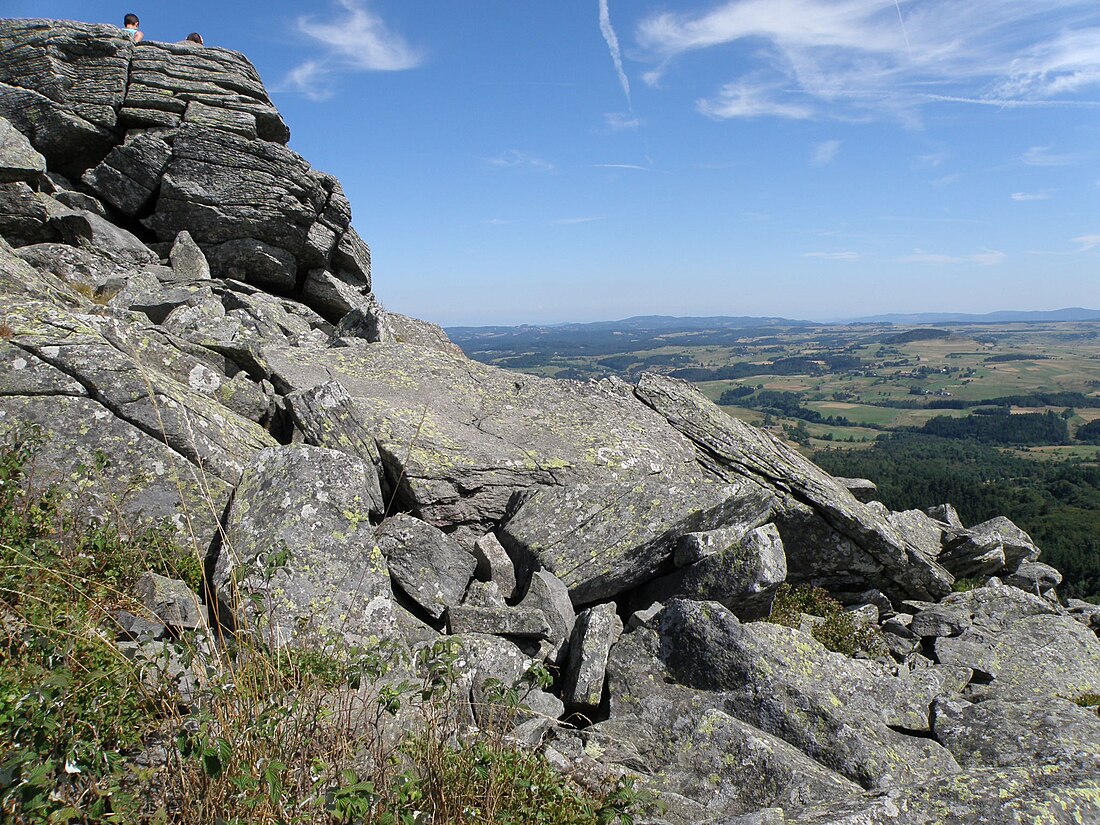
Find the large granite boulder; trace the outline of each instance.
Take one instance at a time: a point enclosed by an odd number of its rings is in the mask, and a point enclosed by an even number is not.
[[[788,570],[791,580],[813,579],[821,584],[836,576],[838,589],[854,589],[853,572],[870,586],[901,597],[932,598],[950,593],[952,576],[901,533],[878,510],[857,500],[844,485],[817,467],[788,444],[725,413],[688,383],[656,374],[643,374],[635,393],[699,447],[699,460],[724,479],[747,478],[786,493],[784,505],[776,518],[786,550]]]
[[[471,541],[498,525],[516,491],[588,481],[613,481],[654,476],[673,483],[701,477],[692,445],[679,433],[633,397],[622,382],[579,383],[520,376],[443,351],[409,345],[351,341],[348,346],[326,349],[280,346],[266,346],[261,353],[266,375],[280,393],[289,394],[338,380],[351,398],[359,421],[374,436],[399,507],[444,530],[460,529]],[[322,421],[302,425],[314,432],[329,426]]]
[[[225,521],[225,537],[216,560],[213,581],[219,592],[220,621],[236,620],[274,645],[297,644],[337,645],[358,644],[395,634],[396,620],[388,564],[376,542],[371,518],[380,503],[373,499],[372,467],[358,458],[319,447],[292,445],[269,448],[258,454],[242,475]]]
[[[678,484],[655,478],[627,482],[585,483],[539,490],[529,497],[500,529],[501,541],[526,572],[546,568],[568,585],[573,603],[577,605],[610,598],[645,583],[670,566],[677,539],[687,533],[718,528],[733,522],[747,522],[749,527],[765,521],[775,498],[767,491],[751,482]]]

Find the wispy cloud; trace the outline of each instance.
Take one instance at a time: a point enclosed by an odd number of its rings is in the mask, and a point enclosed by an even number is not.
[[[835,251],[831,252],[819,251],[803,253],[803,257],[824,259],[838,261],[852,261],[859,260],[861,257],[859,253],[852,251]]]
[[[918,249],[910,255],[899,258],[900,263],[917,263],[935,265],[955,265],[966,264],[988,266],[999,264],[1007,259],[1007,254],[994,250],[986,250],[968,255],[956,256],[937,253],[933,253]]]
[[[554,220],[550,223],[557,226],[583,224],[602,220],[605,218],[599,217],[574,217],[572,218],[563,218]]]
[[[631,94],[629,80],[624,70],[618,38],[611,22],[608,0],[599,0],[599,22],[601,34],[607,44],[614,68],[627,103],[628,109],[632,110]]]
[[[635,164],[617,163],[597,163],[591,165],[595,168],[624,169],[629,170],[650,171],[649,167],[647,167]]]
[[[819,143],[815,145],[812,153],[811,161],[813,165],[818,166],[828,165],[834,161],[841,147],[841,140],[830,140]]]
[[[1050,195],[1045,192],[1015,192],[1010,195],[1012,201],[1019,202],[1042,201],[1050,199]]]
[[[1080,161],[1079,155],[1063,154],[1052,153],[1050,146],[1034,146],[1025,151],[1020,158],[1021,162],[1030,166],[1049,167],[1070,166]]]
[[[488,164],[494,167],[545,172],[551,172],[557,170],[554,164],[531,154],[515,149],[504,152],[500,155],[486,159]]]
[[[1073,238],[1072,242],[1079,244],[1078,252],[1083,252],[1090,251],[1100,246],[1100,234],[1090,234]]]
[[[314,15],[303,15],[296,20],[296,27],[299,33],[323,48],[324,56],[308,60],[289,72],[282,83],[285,87],[298,91],[313,99],[322,99],[331,95],[330,84],[337,75],[348,72],[375,71],[399,71],[414,68],[422,63],[423,55],[400,35],[390,29],[380,16],[370,10],[365,0],[335,0],[335,15],[322,19]]]
[[[719,0],[701,12],[662,12],[643,18],[635,33],[643,56],[654,66],[642,77],[657,86],[672,63],[701,50],[726,50],[730,56],[730,80],[697,105],[708,116],[729,118],[768,115],[790,118],[890,116],[909,123],[917,120],[921,108],[934,101],[986,105],[1098,105],[1098,101],[1080,99],[1100,88],[1100,28],[1094,0],[1050,0],[1041,4],[982,0],[922,0],[918,3],[889,0]]]
[[[627,113],[605,113],[604,117],[606,125],[613,130],[628,130],[637,129],[640,125],[639,119],[631,112]]]
[[[779,86],[763,84],[756,80],[746,80],[726,84],[715,98],[698,100],[696,106],[698,112],[715,119],[748,118],[764,116],[774,116],[792,119],[809,119],[813,114],[812,108],[800,102],[781,99],[783,91]]]

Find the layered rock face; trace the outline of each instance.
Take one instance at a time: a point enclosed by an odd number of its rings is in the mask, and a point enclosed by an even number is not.
[[[448,633],[466,641],[472,665],[461,684],[473,702],[488,677],[510,680],[540,662],[559,675],[553,687],[530,698],[547,755],[564,768],[606,775],[631,774],[661,793],[666,807],[653,822],[833,823],[1100,822],[1100,717],[1072,701],[1100,691],[1100,609],[1058,600],[1058,572],[1037,561],[1040,549],[1006,517],[966,528],[949,507],[896,513],[874,501],[873,484],[830,477],[778,438],[731,419],[688,384],[654,373],[639,381],[561,382],[504,372],[468,360],[431,324],[385,312],[371,293],[369,251],[351,225],[351,210],[338,182],[287,149],[288,131],[251,65],[237,52],[189,45],[133,44],[110,26],[4,19],[0,34],[0,427],[41,427],[36,479],[72,489],[88,512],[120,513],[129,523],[167,519],[208,562],[210,620],[263,625],[277,644],[322,646],[385,639],[413,647]],[[805,630],[762,622],[784,582],[822,585],[882,637],[877,658],[853,658],[827,650]],[[951,594],[960,576],[981,577],[983,587]]]

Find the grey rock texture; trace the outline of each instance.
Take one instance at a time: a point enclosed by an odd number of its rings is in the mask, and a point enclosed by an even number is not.
[[[811,571],[819,581],[833,572],[842,577],[854,570],[866,570],[868,581],[885,592],[916,596],[941,596],[950,591],[951,576],[872,508],[856,500],[846,488],[779,439],[724,414],[687,383],[649,373],[641,378],[637,390],[638,397],[666,418],[698,446],[702,463],[724,478],[747,478],[769,486],[779,483],[790,490],[790,516],[777,519],[785,545],[789,572],[795,580]],[[833,552],[822,554],[822,535],[835,537],[829,543]]]
[[[291,445],[270,448],[258,454],[241,478],[226,519],[225,540],[217,557],[214,576],[222,611],[231,611],[238,621],[265,635],[274,646],[309,640],[322,645],[360,643],[394,634],[396,621],[387,562],[376,542],[370,515],[374,507],[369,479],[374,469],[360,459],[319,447]]]
[[[659,479],[645,479],[634,482],[582,484],[536,491],[501,528],[501,539],[512,555],[524,562],[527,569],[545,568],[556,575],[568,586],[575,605],[615,596],[649,580],[670,563],[676,541],[683,533],[714,529],[732,521],[764,519],[770,510],[771,495],[752,483],[724,484],[715,483],[671,484]]]
[[[351,209],[339,183],[287,148],[289,132],[248,60],[226,49],[130,42],[111,26],[3,19],[0,36],[0,434],[35,431],[34,485],[49,487],[82,518],[115,519],[125,528],[166,521],[207,566],[206,606],[175,582],[148,574],[138,589],[148,608],[117,612],[105,634],[153,680],[167,679],[185,708],[202,674],[172,654],[171,638],[213,619],[213,630],[260,634],[275,646],[354,647],[380,641],[408,653],[458,644],[451,721],[507,734],[580,780],[603,781],[630,774],[668,803],[657,824],[1100,822],[1100,718],[1086,705],[1100,693],[1100,607],[1058,597],[1059,572],[1038,560],[1039,547],[1006,517],[966,528],[951,505],[895,513],[874,499],[872,481],[830,477],[781,440],[731,418],[689,385],[660,375],[585,383],[519,375],[467,360],[436,325],[386,311],[371,290],[370,250],[350,224]],[[821,585],[849,609],[846,618],[886,642],[874,661],[830,652],[808,633],[827,620],[803,614],[801,630],[763,622],[783,582]],[[950,592],[960,575],[989,581],[967,592]],[[0,625],[19,628],[21,619],[5,606]],[[224,633],[203,634],[212,657]],[[523,699],[519,708],[501,700],[514,688]],[[531,683],[549,672],[548,691]]]

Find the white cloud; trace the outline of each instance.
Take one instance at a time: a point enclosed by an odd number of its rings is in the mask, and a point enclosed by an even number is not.
[[[632,108],[630,86],[629,81],[623,68],[619,43],[617,36],[610,19],[608,0],[599,0],[599,18],[600,30],[608,46],[609,52],[620,84],[627,102],[628,108]]]
[[[603,217],[575,217],[571,218],[563,218],[552,221],[552,225],[571,225],[587,223],[603,220]]]
[[[296,91],[315,101],[320,101],[332,97],[333,92],[328,82],[332,73],[330,69],[321,62],[316,60],[310,60],[301,64],[289,72],[282,82],[281,87],[288,90]]]
[[[615,163],[597,163],[591,165],[595,168],[625,169],[629,170],[650,171],[649,167],[647,167],[635,164]]]
[[[505,152],[498,156],[486,159],[490,165],[501,168],[523,169],[546,172],[556,171],[555,165],[538,157],[522,151],[513,149]]]
[[[932,253],[919,249],[914,251],[911,255],[900,258],[899,263],[917,263],[935,265],[949,265],[972,264],[984,266],[991,266],[1001,263],[1007,259],[1007,255],[1003,252],[992,250],[984,250],[980,252],[962,256],[956,256],[937,253]]]
[[[834,161],[839,151],[841,144],[841,140],[829,140],[815,145],[813,150],[811,162],[816,166],[828,165]]]
[[[1072,241],[1080,245],[1078,252],[1083,252],[1090,251],[1100,246],[1100,234],[1090,234],[1073,238]]]
[[[1048,146],[1034,146],[1025,151],[1021,157],[1021,161],[1026,165],[1044,167],[1067,166],[1073,165],[1079,161],[1079,156],[1068,154],[1053,154]]]
[[[1074,97],[1100,89],[1100,33],[1094,0],[1047,0],[1043,3],[1009,2],[1002,0],[925,0],[901,3],[897,0],[720,0],[701,12],[662,12],[643,19],[636,31],[637,41],[653,68],[643,76],[653,86],[662,80],[671,64],[699,51],[725,49],[730,57],[730,81],[699,105],[699,110],[714,118],[754,117],[765,114],[783,117],[829,116],[845,119],[883,115],[914,123],[921,107],[933,101],[995,105],[1097,105]],[[799,105],[788,102],[794,94],[804,96]]]
[[[841,251],[829,252],[817,251],[813,252],[804,253],[802,257],[817,258],[828,260],[845,261],[852,261],[859,260],[861,257],[859,253],[852,251]]]
[[[606,125],[613,130],[631,130],[636,129],[640,126],[640,122],[633,113],[605,113],[604,117]]]
[[[324,56],[306,61],[288,73],[284,81],[285,86],[316,100],[332,97],[331,81],[339,73],[365,71],[400,71],[419,66],[423,59],[422,53],[408,44],[402,36],[390,30],[382,18],[369,10],[364,0],[336,0],[339,11],[332,17],[324,20],[309,14],[298,18],[296,24],[298,32],[323,48]]]
[[[780,100],[788,92],[779,85],[764,85],[749,80],[726,84],[715,99],[697,101],[696,107],[699,112],[714,119],[747,118],[765,116],[773,116],[791,119],[809,119],[813,113],[811,108],[800,103]]]
[[[1030,193],[1024,192],[1013,192],[1010,197],[1014,202],[1025,202],[1049,200],[1050,196],[1047,192],[1034,192]]]

